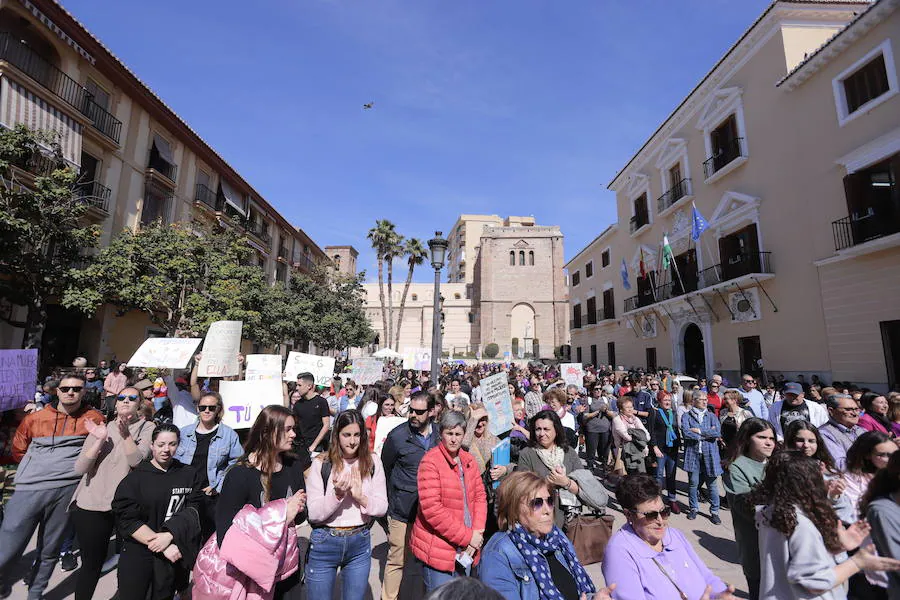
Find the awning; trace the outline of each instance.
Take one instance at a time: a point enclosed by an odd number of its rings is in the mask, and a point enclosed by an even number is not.
[[[246,212],[244,208],[244,204],[240,195],[223,179],[220,183],[220,189],[227,203],[243,216],[246,217]]]
[[[164,160],[171,165],[175,165],[174,154],[168,141],[167,141],[158,134],[154,133],[153,144],[157,151]]]

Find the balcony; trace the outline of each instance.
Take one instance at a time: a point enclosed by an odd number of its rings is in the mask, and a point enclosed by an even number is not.
[[[315,267],[315,262],[306,255],[299,255],[293,258],[293,266],[309,272]]]
[[[662,214],[668,209],[675,205],[679,201],[685,198],[693,196],[690,178],[684,178],[675,184],[657,199],[657,213]]]
[[[216,193],[211,190],[204,184],[196,184],[195,189],[195,195],[194,200],[196,205],[205,207],[216,212],[220,212],[222,203],[216,198]]]
[[[582,327],[582,320],[583,319],[580,318],[576,319],[570,319],[569,324],[570,322],[570,329],[581,329]]]
[[[172,186],[176,182],[177,174],[177,165],[172,164],[162,158],[159,153],[154,150],[151,153],[148,163],[148,175],[153,176],[157,174],[163,176]]]
[[[105,186],[96,181],[92,181],[78,184],[75,189],[76,196],[90,205],[91,209],[100,213],[104,216],[109,215],[109,202],[111,195],[111,190]]]
[[[286,262],[289,256],[288,249],[282,245],[278,247],[277,259],[283,262]]]
[[[835,246],[835,251],[839,252],[857,245],[898,233],[900,233],[900,219],[886,215],[880,215],[873,211],[861,218],[854,219],[849,216],[832,222],[832,227]]]
[[[638,210],[634,216],[630,220],[630,232],[633,236],[650,223],[648,211],[645,207],[643,210]]]
[[[88,118],[96,129],[118,144],[121,136],[122,123],[97,104],[84,87],[8,32],[0,32],[0,59],[9,63],[34,80],[64,102]]]
[[[265,224],[258,221],[248,221],[246,225],[246,231],[267,245],[271,244],[271,237]]]
[[[737,159],[745,159],[744,142],[744,138],[736,138],[716,149],[715,154],[703,163],[704,174],[706,179],[710,180],[714,175],[718,174],[731,164],[736,161],[734,167],[743,162]]]

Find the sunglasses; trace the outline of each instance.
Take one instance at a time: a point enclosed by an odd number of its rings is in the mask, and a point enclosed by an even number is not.
[[[549,508],[554,508],[554,497],[553,495],[545,497],[536,497],[528,502],[531,509],[536,512],[544,507],[545,505]]]
[[[138,395],[118,395],[117,398],[118,401],[125,401],[134,402],[138,401],[139,397]]]
[[[757,383],[753,380],[743,380],[743,383],[748,384],[754,384]]]
[[[61,392],[65,393],[74,392],[80,392],[84,389],[83,386],[59,386],[57,389]]]
[[[423,415],[427,413],[429,409],[419,409],[409,408],[410,412],[417,415]]]
[[[207,411],[211,412],[215,411],[218,407],[217,405],[200,405],[199,407],[198,405],[198,410],[202,412]]]
[[[671,516],[671,507],[666,507],[661,510],[657,511],[650,511],[646,512],[636,511],[630,511],[635,514],[643,517],[651,521],[657,520],[658,518],[667,519]]]

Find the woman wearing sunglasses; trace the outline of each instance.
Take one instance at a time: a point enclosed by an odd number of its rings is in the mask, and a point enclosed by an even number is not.
[[[215,507],[218,494],[221,490],[226,470],[242,456],[243,452],[237,433],[231,428],[221,423],[224,412],[224,405],[221,395],[216,392],[205,392],[198,402],[198,421],[181,429],[181,440],[175,458],[181,462],[193,466],[201,475],[204,495],[201,514],[202,537],[204,542],[215,529]]]
[[[77,573],[75,600],[88,600],[92,598],[107,554],[107,549],[115,524],[111,503],[117,487],[129,472],[150,455],[151,436],[156,426],[140,417],[141,395],[137,389],[128,386],[115,395],[115,419],[107,424],[86,420],[85,426],[89,433],[74,466],[75,473],[82,476],[70,505],[72,522],[81,551],[82,566]]]
[[[669,526],[670,509],[663,500],[660,487],[654,478],[645,474],[634,474],[625,478],[617,489],[617,499],[623,508],[627,521],[611,538],[606,548],[602,568],[605,582],[616,585],[616,597],[631,600],[692,600],[702,598],[734,600],[733,589],[710,571],[681,532]]]
[[[554,491],[546,479],[528,471],[520,471],[510,475],[499,487],[497,502],[497,515],[500,531],[491,537],[484,549],[479,574],[481,581],[501,594],[507,600],[535,600],[542,599],[581,600],[596,592],[593,582],[577,558],[574,547],[565,535],[554,523]],[[592,597],[596,600],[610,600],[612,589],[607,588]]]

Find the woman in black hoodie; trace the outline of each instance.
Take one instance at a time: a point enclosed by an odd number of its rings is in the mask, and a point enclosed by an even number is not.
[[[180,440],[179,429],[171,424],[162,424],[156,428],[151,437],[151,459],[142,462],[118,485],[112,505],[121,536],[124,542],[118,567],[119,600],[162,600],[174,598],[175,592],[187,588],[189,575],[200,546],[200,522],[198,509],[202,498],[202,475],[192,467],[181,463],[173,458]]]

